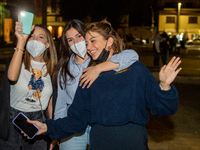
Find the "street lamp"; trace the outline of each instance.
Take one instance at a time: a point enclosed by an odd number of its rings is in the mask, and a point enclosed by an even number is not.
[[[183,4],[179,3],[178,2],[178,7],[177,20],[177,35],[179,32],[179,19],[181,6]]]

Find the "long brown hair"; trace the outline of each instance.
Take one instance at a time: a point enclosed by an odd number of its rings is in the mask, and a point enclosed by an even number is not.
[[[49,45],[49,49],[48,47],[44,52],[43,58],[45,62],[46,68],[47,66],[47,71],[45,75],[44,75],[45,77],[48,73],[51,77],[53,74],[55,65],[57,64],[57,54],[53,39],[52,34],[50,32],[45,26],[41,25],[35,25],[35,27],[38,27],[42,28],[45,32],[47,37],[47,41]],[[30,54],[27,52],[29,51],[25,51],[24,57],[24,61],[25,69],[28,69],[26,70],[30,71],[30,61],[31,63]]]
[[[66,36],[66,32],[70,29],[73,28],[79,32],[84,38],[85,34],[85,27],[86,27],[84,23],[79,20],[75,19],[73,19],[66,25],[63,31],[62,36],[60,40],[60,45],[58,51],[59,49],[60,58],[58,63],[55,68],[55,70],[53,76],[53,83],[56,87],[57,85],[57,79],[59,83],[62,90],[64,84],[64,89],[68,83],[66,82],[70,80],[71,81],[75,79],[73,75],[70,73],[69,66],[69,61],[72,54],[72,50],[71,52]],[[69,79],[67,79],[67,74],[69,77]],[[60,79],[58,80],[57,78],[58,78]]]

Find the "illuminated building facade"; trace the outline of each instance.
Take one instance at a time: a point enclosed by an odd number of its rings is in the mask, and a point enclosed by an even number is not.
[[[181,38],[189,39],[200,38],[200,1],[198,0],[159,0],[158,3],[159,8],[158,21],[158,31],[161,32],[165,32],[169,34],[170,35],[179,35],[180,37],[179,41],[183,39]]]
[[[47,0],[47,26],[48,28],[52,34],[54,38],[58,38],[61,37],[63,29],[63,28],[66,24],[66,22],[64,22],[62,17],[59,12],[60,11],[59,6],[59,0]]]

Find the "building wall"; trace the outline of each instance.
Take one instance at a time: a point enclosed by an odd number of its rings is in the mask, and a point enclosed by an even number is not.
[[[189,31],[189,32],[198,34],[199,33],[200,25],[200,16],[198,16],[197,22],[198,20],[197,24],[189,24],[188,22],[189,16],[185,15],[181,15],[180,18],[179,23],[180,21],[179,28],[180,32],[182,32]]]
[[[158,25],[158,31],[161,32],[167,32],[168,34],[181,35],[187,35],[186,37],[189,39],[193,38],[198,37],[200,36],[200,1],[192,0],[174,1],[176,0],[163,0],[158,2],[160,2],[159,6],[160,5]],[[170,2],[177,3],[177,8],[162,8],[166,6],[165,4]],[[197,17],[197,23],[189,23],[189,17]],[[167,23],[167,17],[175,17],[175,22],[173,23]],[[180,10],[180,12],[179,19],[178,18],[178,2],[181,2],[182,4]],[[192,3],[193,8],[185,8],[186,5],[187,7],[187,3]],[[177,24],[177,20],[180,20],[179,21]],[[178,29],[177,29],[177,25],[178,25]]]
[[[158,31],[161,32],[171,32],[176,33],[176,23],[166,23],[166,18],[167,16],[174,17],[175,17],[176,22],[177,20],[177,16],[175,15],[159,15],[159,20],[158,24],[159,22],[158,27],[159,27]]]
[[[59,0],[47,0],[47,26],[51,33],[52,33],[53,37],[58,38],[62,35],[62,33],[63,29],[66,24],[66,23],[63,19],[59,12],[60,11],[59,6],[58,4]]]
[[[177,16],[175,15],[159,15],[159,32],[166,31],[164,32],[168,32],[177,33],[176,29],[177,25]],[[198,16],[198,23],[196,24],[189,24],[188,21],[189,15],[180,15],[179,20],[179,32],[183,32],[188,31],[188,32],[197,33],[195,34],[199,33],[200,27],[200,16]],[[175,18],[175,23],[166,23],[166,17],[168,16],[176,17]]]

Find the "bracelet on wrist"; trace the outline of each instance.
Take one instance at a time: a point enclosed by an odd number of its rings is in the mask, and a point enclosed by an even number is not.
[[[26,49],[21,49],[16,47],[15,49],[14,47],[14,50],[21,51],[23,54],[25,50]]]

